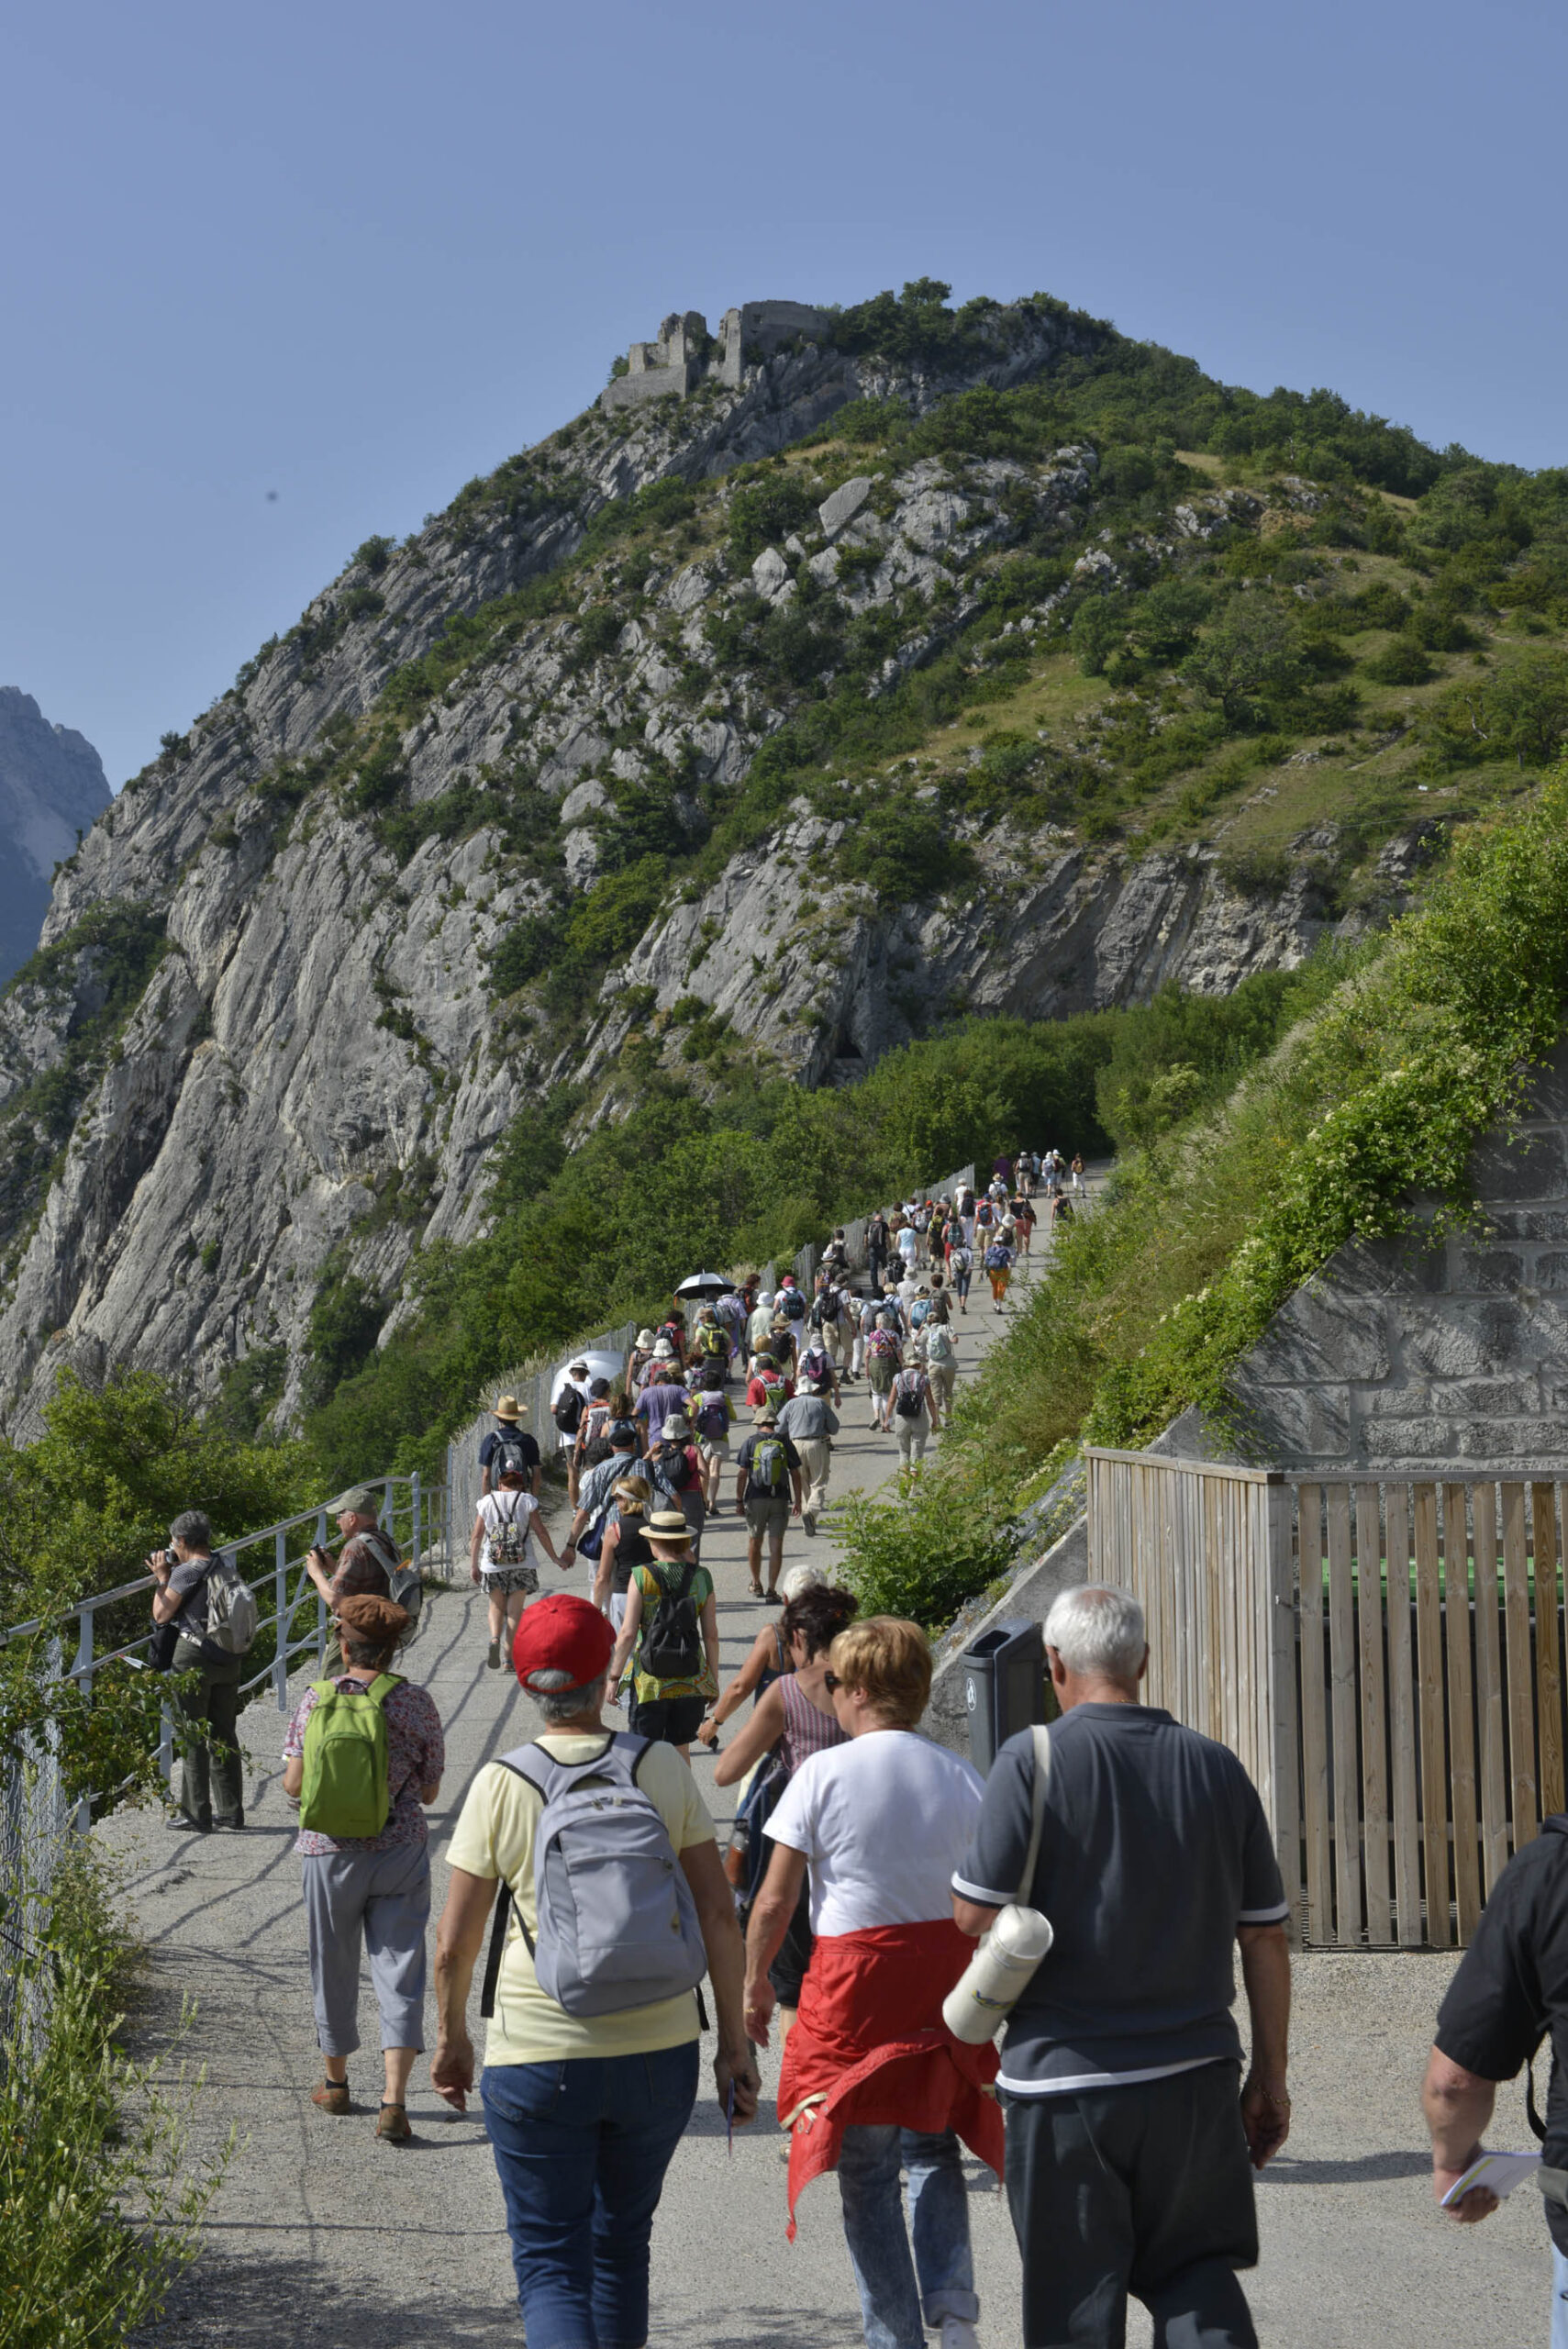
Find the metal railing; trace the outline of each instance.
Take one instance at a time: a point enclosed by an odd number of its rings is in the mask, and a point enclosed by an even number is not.
[[[254,1646],[265,1648],[267,1631],[272,1632],[272,1653],[262,1667],[240,1684],[244,1695],[272,1680],[279,1710],[286,1711],[291,1660],[314,1648],[318,1660],[325,1654],[328,1608],[306,1571],[305,1559],[312,1546],[325,1546],[328,1536],[328,1507],[320,1505],[220,1545],[215,1553],[238,1569],[242,1553],[259,1547],[272,1554],[261,1572],[241,1577],[257,1601],[260,1618]],[[90,1699],[95,1675],[116,1662],[145,1670],[154,1627],[99,1652],[98,1618],[107,1610],[156,1589],[150,1574],[88,1596],[57,1616],[35,1619],[6,1631],[4,1643],[48,1632],[61,1642],[61,1667],[47,1676],[76,1684]],[[384,1493],[379,1521],[402,1549],[401,1527],[406,1526],[408,1561],[425,1572],[439,1548],[444,1564],[450,1557],[450,1500],[445,1486],[425,1487],[417,1475],[365,1479]],[[165,1708],[161,1751],[163,1776],[168,1778],[172,1757],[172,1721]],[[64,1637],[66,1625],[74,1625],[74,1663],[63,1669]],[[77,1823],[83,1826],[99,1794],[83,1798]],[[309,1617],[309,1628],[295,1636],[303,1607]]]

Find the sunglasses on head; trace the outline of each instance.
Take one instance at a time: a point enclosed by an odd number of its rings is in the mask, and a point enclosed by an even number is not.
[[[842,1680],[833,1671],[828,1670],[824,1676],[824,1687],[828,1693],[834,1693],[843,1686]]]

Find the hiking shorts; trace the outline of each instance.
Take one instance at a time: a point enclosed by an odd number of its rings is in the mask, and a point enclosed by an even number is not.
[[[729,1437],[727,1433],[723,1436],[699,1436],[698,1444],[699,1455],[706,1462],[722,1462],[728,1459],[731,1449]]]
[[[895,1374],[895,1367],[891,1358],[885,1355],[872,1353],[867,1358],[867,1375],[872,1391],[879,1395],[885,1395],[891,1393]]]
[[[634,1735],[676,1745],[690,1744],[708,1709],[707,1701],[700,1695],[646,1700],[632,1700],[629,1725]]]
[[[786,1495],[776,1495],[764,1498],[748,1498],[744,1505],[748,1531],[754,1538],[765,1536],[782,1541],[788,1525],[791,1503]]]
[[[536,1594],[539,1586],[538,1570],[531,1565],[493,1567],[482,1570],[482,1582],[486,1597],[497,1594],[508,1596],[519,1593],[528,1596]]]

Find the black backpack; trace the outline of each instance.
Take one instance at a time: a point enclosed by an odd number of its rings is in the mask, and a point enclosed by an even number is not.
[[[675,1497],[692,1482],[693,1471],[684,1447],[677,1444],[669,1449],[660,1445],[645,1463],[660,1490]]]
[[[655,1564],[643,1570],[652,1576],[661,1595],[642,1640],[640,1669],[653,1679],[662,1681],[697,1678],[704,1662],[697,1606],[690,1593],[698,1569],[695,1561],[687,1561],[679,1568],[679,1581],[667,1583],[660,1567]]]
[[[497,1486],[504,1473],[514,1472],[531,1476],[532,1466],[520,1436],[505,1432],[498,1437],[489,1464],[493,1486]]]
[[[573,1384],[569,1383],[562,1390],[552,1408],[552,1417],[559,1432],[567,1435],[575,1435],[581,1424],[585,1403],[580,1389]]]

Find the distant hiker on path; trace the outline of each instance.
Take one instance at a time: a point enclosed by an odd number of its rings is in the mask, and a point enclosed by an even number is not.
[[[391,1675],[398,1643],[411,1628],[408,1614],[384,1598],[364,1594],[346,1598],[338,1609],[345,1668],[307,1689],[291,1720],[284,1742],[284,1795],[300,1809],[300,1831],[295,1847],[301,1859],[317,2028],[325,2073],[311,2099],[326,2113],[344,2117],[352,2110],[346,2064],[359,2045],[357,2021],[361,1941],[367,1949],[380,2015],[384,2081],[375,2135],[399,2144],[412,2136],[406,2110],[406,2085],[423,2040],[427,1931],[430,1899],[426,1807],[438,1800],[445,1757],[440,1719],[427,1690]]]
[[[469,1789],[450,1847],[451,1879],[435,1954],[439,2032],[431,2080],[462,2111],[476,2073],[466,2008],[498,1880],[508,1891],[481,2085],[487,2129],[505,2201],[518,2299],[529,2349],[589,2349],[589,2344],[642,2344],[649,2339],[649,2246],[666,2170],[694,2111],[701,2055],[695,1985],[707,1971],[718,2035],[713,2073],[720,2119],[743,2125],[755,2116],[761,2086],[741,2019],[742,1947],[707,1809],[690,1770],[670,1748],[616,1734],[602,1719],[614,1635],[606,1620],[579,1598],[556,1593],[525,1614],[513,1656],[519,1683],[545,1717],[539,1738],[480,1769]],[[594,1884],[550,1865],[550,1832],[570,1812],[595,1822]],[[624,1934],[603,1930],[603,1915],[624,1918],[648,1958],[643,1978],[599,1978],[603,1959],[619,1953]],[[646,1863],[650,1850],[673,1863],[668,1876]],[[606,1781],[618,1799],[591,1808]],[[544,1864],[536,1870],[536,1842],[546,1836]]]
[[[634,1675],[629,1723],[634,1735],[673,1744],[684,1758],[718,1690],[719,1649],[716,1603],[711,1575],[695,1559],[689,1526],[679,1508],[665,1505],[650,1512],[644,1528],[652,1560],[632,1569],[610,1671],[608,1702],[617,1704],[623,1674],[631,1661]]]
[[[379,1524],[381,1497],[373,1486],[350,1487],[327,1508],[336,1517],[343,1543],[337,1554],[314,1545],[306,1556],[305,1570],[335,1617],[343,1598],[365,1594],[391,1599],[402,1563],[396,1544]],[[336,1667],[342,1654],[336,1630],[329,1633],[323,1662],[328,1672]]]
[[[747,1520],[750,1594],[782,1605],[777,1587],[782,1565],[785,1531],[791,1515],[800,1516],[803,1508],[802,1463],[793,1441],[778,1430],[779,1405],[769,1397],[756,1408],[752,1431],[743,1442],[737,1455],[736,1499]],[[765,1591],[761,1579],[763,1542],[768,1550],[768,1582]]]
[[[578,1469],[577,1445],[579,1434],[592,1396],[587,1362],[579,1357],[569,1365],[568,1375],[550,1408],[557,1437],[557,1451],[567,1455],[569,1498],[575,1507]]]
[[[498,1397],[495,1408],[496,1428],[486,1434],[480,1444],[481,1494],[487,1493],[498,1485],[503,1468],[510,1466],[524,1470],[529,1489],[538,1496],[543,1472],[539,1447],[533,1435],[520,1428],[521,1407],[516,1396],[505,1394]]]
[[[536,1537],[553,1564],[564,1568],[522,1469],[507,1468],[500,1475],[498,1489],[480,1497],[471,1538],[471,1577],[484,1588],[488,1603],[489,1669],[499,1669],[504,1641],[507,1647],[528,1598],[539,1591],[539,1576],[532,1544]]]
[[[237,1730],[244,1664],[242,1654],[222,1655],[207,1643],[207,1583],[215,1566],[209,1521],[204,1512],[191,1510],[175,1517],[170,1528],[170,1548],[151,1553],[146,1563],[158,1586],[151,1603],[154,1624],[174,1627],[170,1669],[176,1674],[198,1673],[194,1691],[172,1696],[172,1706],[186,1723],[188,1741],[181,1760],[179,1808],[168,1818],[170,1826],[206,1833],[215,1826],[236,1830],[244,1828],[243,1768]]]

